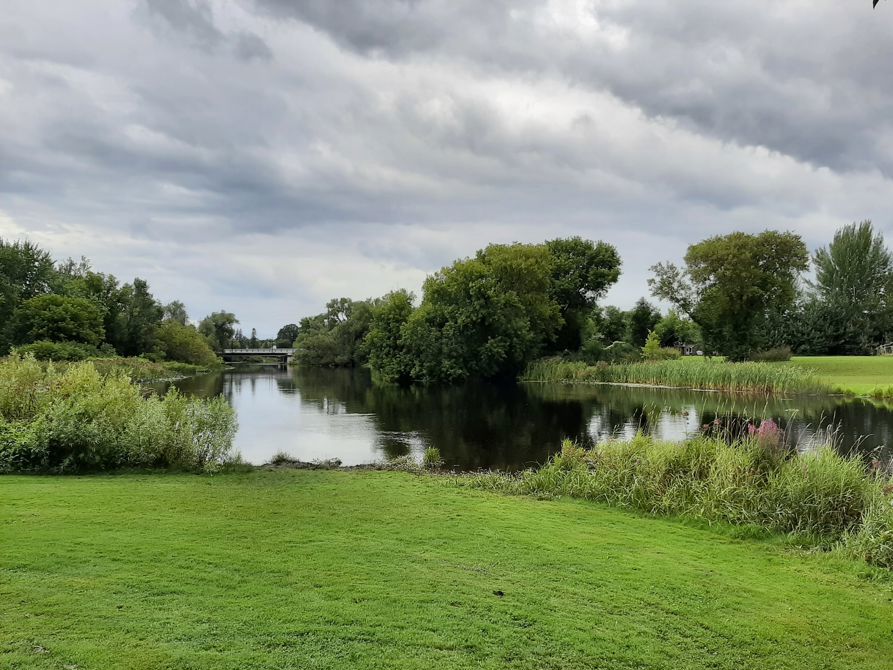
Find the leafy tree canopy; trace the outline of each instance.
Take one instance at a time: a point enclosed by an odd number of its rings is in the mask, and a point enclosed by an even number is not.
[[[13,322],[13,330],[16,343],[23,344],[39,341],[63,341],[83,343],[96,346],[102,342],[104,334],[102,316],[96,305],[87,299],[49,294],[34,297],[26,301],[16,310]]]

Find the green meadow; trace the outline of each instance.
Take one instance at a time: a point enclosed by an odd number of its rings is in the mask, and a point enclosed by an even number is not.
[[[754,668],[888,668],[893,654],[893,584],[888,573],[833,555],[803,552],[778,539],[749,539],[724,526],[706,527],[644,516],[583,501],[533,499],[454,487],[449,479],[390,472],[282,471],[203,475],[4,476],[0,486],[0,668],[59,669],[433,668]]]

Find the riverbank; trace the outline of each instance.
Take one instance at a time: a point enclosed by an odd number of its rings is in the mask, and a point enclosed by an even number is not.
[[[893,357],[871,356],[843,356],[809,357],[799,356],[785,362],[754,362],[732,363],[719,359],[688,357],[679,360],[591,365],[557,359],[545,359],[532,363],[522,375],[522,381],[544,382],[621,384],[745,393],[774,394],[838,394],[881,399],[893,398]]]
[[[793,551],[775,541],[737,540],[733,534],[569,500],[543,501],[458,489],[443,479],[385,472],[259,471],[215,476],[0,477],[0,598],[0,658],[8,667],[197,668],[579,668],[885,668],[893,651],[891,581],[859,563]]]
[[[893,356],[837,356],[803,357],[793,357],[790,362],[780,365],[787,365],[813,371],[819,379],[836,392],[859,396],[881,398],[893,398]]]

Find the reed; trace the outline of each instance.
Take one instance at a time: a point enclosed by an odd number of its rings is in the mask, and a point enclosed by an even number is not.
[[[831,389],[809,369],[761,362],[747,362],[735,363],[697,358],[691,359],[589,365],[582,362],[565,361],[557,358],[539,359],[530,364],[521,377],[522,381],[537,382],[634,384],[742,393],[769,394],[826,392]]]

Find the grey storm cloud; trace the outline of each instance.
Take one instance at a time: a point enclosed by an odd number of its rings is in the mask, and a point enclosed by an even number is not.
[[[84,0],[72,4],[6,0],[0,19],[0,236],[29,235],[61,257],[91,255],[96,266],[126,275],[144,274],[164,299],[184,298],[196,315],[227,307],[266,333],[319,308],[334,294],[361,297],[403,286],[417,290],[426,273],[489,242],[534,241],[571,233],[616,242],[625,259],[623,278],[609,299],[627,305],[645,292],[648,265],[681,254],[691,241],[736,229],[790,228],[814,245],[825,242],[835,226],[868,217],[893,234],[893,39],[893,8],[826,0],[757,0],[745,4],[679,0]]]

